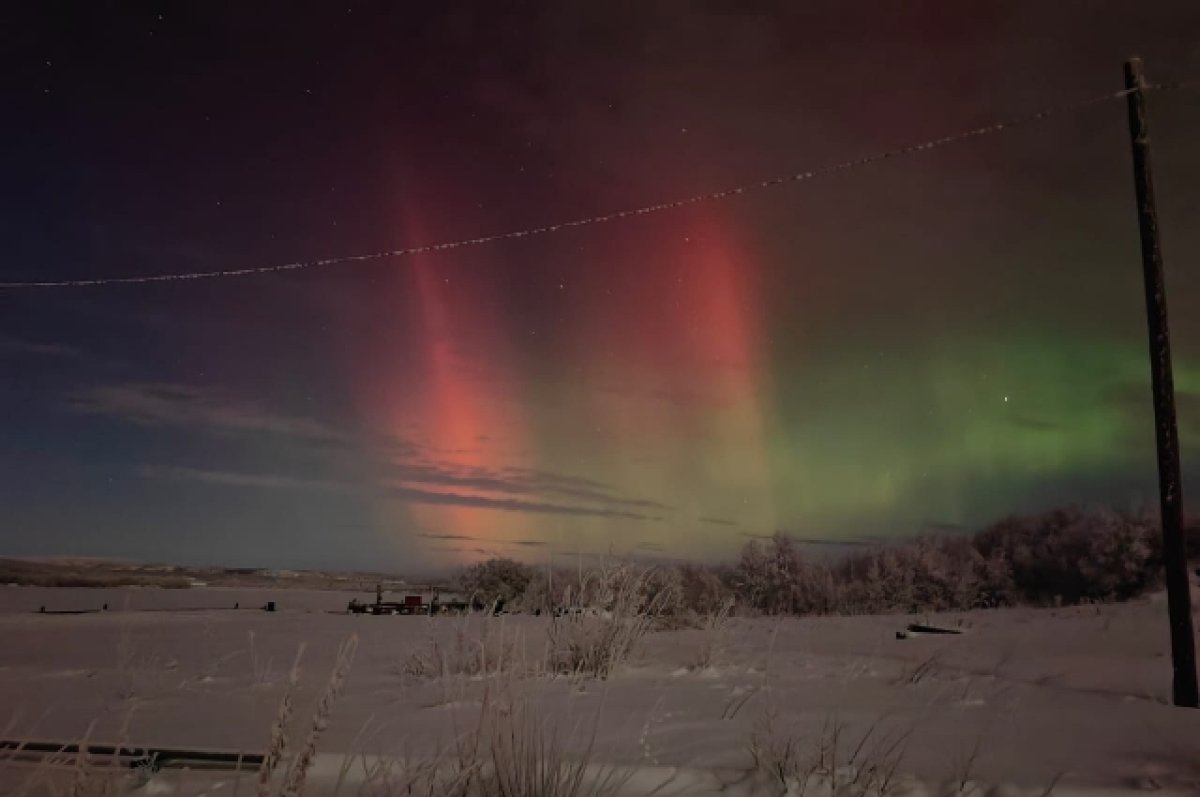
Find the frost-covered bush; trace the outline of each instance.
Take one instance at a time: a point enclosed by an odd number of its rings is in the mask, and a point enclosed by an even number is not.
[[[732,581],[740,604],[768,614],[797,614],[828,613],[837,610],[838,592],[833,573],[828,566],[810,561],[804,557],[794,541],[781,532],[764,541],[752,540],[747,543],[733,572]]]
[[[986,558],[996,557],[1008,563],[1017,600],[1042,605],[1060,601],[1068,604],[1088,600],[1119,600],[1134,597],[1158,582],[1161,560],[1161,545],[1157,524],[1148,518],[1126,515],[1111,510],[1071,507],[1028,516],[1007,518],[978,533],[974,540],[975,548]]]
[[[524,594],[533,578],[533,571],[530,566],[509,558],[494,558],[470,566],[459,575],[459,585],[475,602],[489,605],[499,602],[506,605],[511,603]]]
[[[606,562],[585,575],[579,591],[568,591],[565,602],[567,609],[562,615],[553,617],[548,630],[550,667],[553,672],[580,677],[606,678],[627,659],[637,643],[645,634],[660,626],[665,608],[676,600],[670,577],[664,577],[659,569],[642,567],[628,562]]]
[[[733,597],[733,591],[722,577],[723,573],[720,568],[712,568],[699,565],[686,564],[679,567],[680,581],[680,600],[685,607],[701,615],[707,616],[724,609]]]
[[[610,610],[619,594],[634,614],[653,606],[656,628],[698,627],[733,598],[735,613],[808,614],[954,611],[1022,604],[1041,605],[1129,599],[1153,587],[1160,579],[1161,547],[1157,521],[1149,517],[1128,515],[1109,510],[1072,507],[1003,520],[972,536],[924,536],[835,558],[807,556],[801,544],[783,533],[747,542],[734,565],[717,566],[695,564],[650,568],[625,561],[619,567],[610,562],[584,571],[554,572],[553,585],[544,568],[536,570],[508,559],[495,559],[470,567],[462,577],[463,586],[485,602],[501,599],[527,611],[552,607]],[[1189,545],[1200,550],[1200,533],[1189,533]],[[636,595],[628,590],[636,582]]]
[[[730,579],[740,604],[771,614],[922,612],[961,610],[1021,604],[1039,605],[1129,599],[1157,584],[1161,565],[1158,527],[1151,519],[1100,509],[1066,508],[1031,516],[1008,518],[972,536],[927,536],[827,561],[805,558],[798,545],[783,534],[747,543]]]

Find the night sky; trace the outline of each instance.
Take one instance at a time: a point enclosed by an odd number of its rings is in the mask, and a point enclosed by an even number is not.
[[[1005,514],[1081,502],[1135,509],[1157,501],[1139,253],[1124,102],[1118,99],[959,144],[717,202],[455,251],[259,276],[109,287],[0,290],[0,555],[89,555],[190,563],[421,571],[499,554],[534,560],[601,551],[694,559],[729,557],[751,536],[783,529],[814,540],[859,541],[976,527]],[[8,3],[0,12],[0,281],[49,280],[246,268],[471,238],[645,205],[830,164],[1119,89],[1123,59],[1141,54],[1151,81],[1200,75],[1200,3],[1178,2],[376,3]],[[1200,494],[1200,91],[1155,92],[1149,99],[1172,321],[1187,500]]]

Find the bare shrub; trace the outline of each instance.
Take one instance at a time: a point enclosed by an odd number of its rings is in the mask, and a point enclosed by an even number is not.
[[[632,778],[633,768],[601,764],[595,761],[596,736],[603,707],[598,708],[593,718],[565,728],[541,715],[525,700],[499,699],[491,689],[486,692],[477,723],[431,757],[416,759],[407,756],[398,758],[348,756],[342,766],[335,794],[342,793],[341,786],[356,763],[362,768],[357,795],[403,794],[419,797],[613,797]]]
[[[647,567],[643,572],[640,588],[640,607],[655,606],[655,629],[659,630],[688,627],[695,627],[697,623],[695,612],[685,605],[682,599],[682,576],[679,568],[672,566]]]
[[[1087,601],[1125,600],[1158,584],[1161,562],[1159,538],[1150,520],[1102,509],[1067,508],[1026,517],[1008,518],[972,536],[925,536],[894,546],[874,549],[826,563],[803,556],[798,545],[781,533],[765,541],[752,540],[745,546],[730,579],[740,602],[766,614],[799,614],[957,611],[1029,603],[1037,605],[1069,605]]]
[[[1019,601],[1040,605],[1072,604],[1087,600],[1120,600],[1134,597],[1157,583],[1161,562],[1160,541],[1153,523],[1148,518],[1126,515],[1111,510],[1071,507],[1023,517],[1010,517],[977,534],[973,543],[984,558],[999,557],[1009,564],[1013,586]]]
[[[495,619],[489,611],[475,623],[473,614],[465,614],[456,623],[449,643],[443,644],[435,636],[411,654],[400,667],[403,675],[420,679],[458,676],[473,677],[514,673],[518,668],[518,638],[507,635],[503,619]]]
[[[592,761],[600,714],[598,710],[582,752],[574,758],[567,754],[567,743],[578,733],[578,729],[565,733],[554,724],[545,721],[524,702],[502,710],[492,707],[485,719],[489,766],[480,780],[480,797],[606,797],[617,794],[632,775],[632,769],[609,766],[594,767]]]
[[[723,581],[720,569],[691,564],[685,564],[679,567],[680,585],[680,600],[683,606],[701,615],[709,615],[720,610],[733,600],[733,590]]]
[[[885,797],[897,791],[896,779],[911,731],[884,731],[880,720],[869,727],[852,743],[847,730],[836,717],[827,717],[819,735],[805,739],[792,731],[780,728],[775,713],[768,709],[750,734],[749,750],[755,771],[764,776],[783,793],[800,797],[814,793],[851,797]]]
[[[553,611],[554,607],[563,605],[566,591],[572,582],[578,583],[578,578],[575,570],[535,568],[524,591],[514,602],[514,606],[525,612],[546,613]]]
[[[468,594],[485,605],[497,604],[502,607],[512,604],[523,595],[533,579],[533,571],[530,566],[509,558],[493,558],[469,567],[461,573],[458,579],[461,588]]]
[[[643,601],[658,605],[656,629],[698,628],[733,595],[740,610],[768,614],[841,614],[954,611],[1032,603],[1037,605],[1072,604],[1087,600],[1122,600],[1138,595],[1158,583],[1161,560],[1158,536],[1150,519],[1102,509],[1067,508],[1026,517],[1008,518],[972,536],[925,536],[832,559],[805,556],[801,545],[782,532],[764,540],[750,540],[733,566],[686,565],[652,568],[641,588]],[[466,589],[488,604],[495,601],[537,612],[606,604],[608,599],[593,593],[607,580],[606,564],[588,572],[531,567],[508,559],[493,559],[467,568],[460,580]],[[1188,535],[1190,550],[1200,551],[1200,532],[1193,526]]]
[[[721,607],[707,615],[704,619],[701,628],[701,641],[691,665],[691,669],[705,669],[716,665],[723,654],[727,643],[727,632],[729,619],[733,606],[733,599],[729,598]]]
[[[1005,605],[1011,602],[1011,591],[1005,563],[999,558],[986,558],[975,549],[970,539],[963,537],[925,536],[902,546],[872,550],[845,558],[834,570],[841,585],[839,610],[845,613],[918,612],[964,610]]]
[[[766,541],[752,540],[745,545],[733,575],[733,581],[739,598],[749,606],[768,614],[808,614],[833,612],[837,605],[837,593],[832,572],[826,567],[807,560],[791,538],[781,532]]]
[[[587,574],[573,606],[568,598],[569,611],[553,618],[548,630],[550,668],[557,673],[606,679],[617,666],[624,662],[637,642],[655,627],[673,596],[670,589],[656,590],[648,587],[653,571],[627,563],[606,564]]]
[[[472,797],[471,791],[473,771],[453,771],[445,756],[415,759],[408,757],[372,757],[359,753],[344,758],[333,793],[340,796],[344,784],[353,770],[358,769],[356,795],[404,795],[408,797]]]

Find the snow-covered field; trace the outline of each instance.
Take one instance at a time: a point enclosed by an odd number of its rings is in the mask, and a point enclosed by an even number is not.
[[[813,757],[839,733],[840,758],[849,774],[871,757],[902,749],[896,783],[912,794],[938,794],[978,783],[978,794],[1119,793],[1200,794],[1200,711],[1171,708],[1166,605],[1160,594],[1122,605],[986,611],[922,618],[965,631],[960,635],[895,638],[910,617],[733,619],[719,635],[703,630],[653,631],[637,645],[629,662],[606,682],[519,674],[543,661],[548,618],[516,615],[492,618],[339,615],[353,596],[369,602],[371,595],[293,590],[83,590],[0,587],[0,716],[5,738],[90,741],[263,752],[299,645],[304,644],[295,723],[306,728],[343,639],[357,633],[360,645],[344,692],[334,709],[307,794],[319,793],[348,754],[430,756],[476,722],[483,698],[525,701],[567,747],[582,748],[595,725],[594,762],[633,766],[625,791],[644,794],[674,774],[661,794],[778,794],[766,774],[752,775],[751,737],[763,750],[795,739],[799,759]],[[413,674],[413,652],[455,649],[456,639],[477,640],[486,630],[489,646],[518,645],[502,678]],[[158,775],[143,787],[146,793],[233,793],[227,775]],[[9,764],[0,769],[0,786],[10,790],[28,776],[27,765]],[[36,612],[98,608],[107,602],[109,612],[59,615]],[[709,666],[696,666],[705,645],[717,648]],[[274,614],[258,610],[268,599],[278,602]]]

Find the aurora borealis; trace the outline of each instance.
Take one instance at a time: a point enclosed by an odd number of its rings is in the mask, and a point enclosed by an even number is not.
[[[1156,502],[1143,306],[1123,104],[1113,101],[952,147],[723,201],[475,248],[261,277],[1,295],[0,555],[64,554],[282,567],[439,568],[498,553],[535,560],[611,549],[651,557],[707,559],[732,555],[748,536],[786,529],[810,540],[855,542],[977,526],[1005,514],[1082,501],[1136,508]],[[457,240],[639,206],[844,160],[1119,88],[1121,59],[1136,52],[1164,80],[1200,73],[1200,51],[1177,35],[1200,20],[1190,3],[1154,3],[1133,21],[1117,17],[1118,4],[928,4],[900,11],[880,3],[766,4],[752,12],[715,2],[631,10],[540,3],[512,14],[481,5],[448,11],[382,4],[304,11],[212,5],[171,11],[22,11],[4,93],[23,126],[6,131],[2,279],[16,280],[235,268]],[[1151,96],[1188,501],[1200,490],[1200,333],[1198,108],[1193,91]]]

